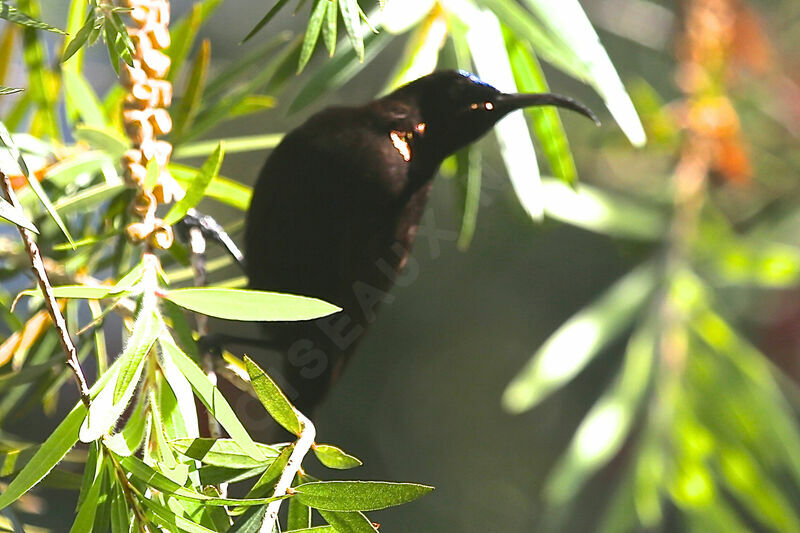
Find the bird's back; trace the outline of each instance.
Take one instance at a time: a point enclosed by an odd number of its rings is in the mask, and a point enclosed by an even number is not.
[[[364,108],[335,108],[324,111],[287,135],[269,157],[258,178],[247,220],[245,242],[248,274],[251,288],[284,292],[320,298],[342,307],[341,313],[315,321],[266,325],[266,332],[274,346],[287,356],[286,377],[300,407],[313,408],[321,399],[375,316],[375,309],[392,284],[394,275],[411,245],[430,187],[428,182],[409,188],[408,175],[409,165],[392,144],[385,127]]]

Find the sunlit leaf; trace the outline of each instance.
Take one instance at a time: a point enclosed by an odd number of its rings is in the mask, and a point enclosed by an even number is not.
[[[236,442],[230,439],[223,439],[195,438],[193,439],[177,439],[170,442],[170,446],[181,454],[209,465],[239,469],[247,469],[261,467],[267,467],[279,455],[279,451],[273,447],[256,443],[266,461],[256,461],[243,451]]]
[[[224,157],[224,147],[221,142],[203,165],[186,190],[184,197],[173,205],[169,212],[165,215],[164,220],[166,224],[173,224],[182,219],[190,209],[196,206],[204,196],[206,190],[213,179],[217,177]]]
[[[273,418],[277,422],[288,431],[296,435],[301,435],[303,427],[295,408],[274,381],[253,361],[249,357],[245,357],[245,362],[252,386],[262,404]]]
[[[338,447],[326,444],[315,444],[312,448],[315,454],[322,464],[329,468],[338,469],[349,469],[363,465],[361,460],[345,452]]]
[[[432,491],[434,487],[412,483],[400,483],[369,481],[318,481],[303,484],[294,488],[295,496],[303,503],[315,509],[344,512],[377,510],[410,502]]]
[[[326,316],[342,310],[336,306],[315,298],[263,291],[240,289],[232,289],[212,287],[197,287],[193,288],[177,289],[164,292],[163,297],[184,308],[211,316],[230,320],[251,321],[282,321],[305,320]]]
[[[211,383],[205,373],[169,338],[162,334],[158,342],[165,353],[175,364],[191,385],[196,395],[211,413],[245,453],[255,460],[261,462],[267,459],[257,446],[236,416],[233,410],[220,392],[218,388]]]
[[[4,19],[16,24],[26,27],[36,29],[41,29],[60,34],[65,34],[64,31],[34,18],[22,12],[13,6],[9,5],[5,0],[0,0],[0,19]]]
[[[564,385],[582,370],[600,351],[620,334],[631,322],[650,296],[655,284],[655,274],[653,264],[644,264],[626,275],[603,293],[599,298],[564,323],[554,334],[549,337],[524,368],[510,383],[503,394],[503,405],[509,411],[519,413],[532,408],[553,392]]]

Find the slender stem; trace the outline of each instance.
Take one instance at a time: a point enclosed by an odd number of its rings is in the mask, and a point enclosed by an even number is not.
[[[302,430],[300,436],[275,488],[273,497],[280,497],[287,494],[295,477],[301,468],[303,459],[309,451],[314,443],[316,436],[316,431],[312,422],[298,411],[296,413],[301,424]],[[268,505],[264,521],[261,526],[260,533],[273,533],[278,530],[278,515],[283,499],[272,502]]]
[[[76,381],[81,400],[88,409],[91,403],[90,394],[88,386],[77,357],[77,352],[68,332],[67,325],[56,300],[40,253],[32,233],[23,227],[17,226],[31,262],[32,271],[37,280],[56,331],[66,355],[66,364],[71,369]],[[9,179],[4,173],[0,171],[0,185],[7,200],[16,208],[21,210],[22,208],[14,192]]]

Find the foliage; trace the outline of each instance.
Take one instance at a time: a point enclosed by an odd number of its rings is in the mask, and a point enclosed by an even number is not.
[[[156,257],[130,244],[125,236],[131,192],[121,177],[120,157],[130,145],[119,116],[126,93],[119,85],[98,96],[82,71],[83,50],[103,36],[113,68],[130,61],[132,44],[124,27],[126,11],[107,2],[72,0],[58,67],[49,58],[39,30],[62,31],[41,21],[39,0],[19,0],[17,7],[0,0],[0,17],[9,21],[0,37],[0,85],[7,71],[14,43],[19,41],[29,80],[25,89],[0,86],[6,111],[0,123],[0,169],[9,173],[24,210],[0,201],[0,217],[37,232],[82,362],[93,356],[100,374],[91,389],[91,408],[76,404],[42,444],[23,443],[0,434],[9,483],[0,496],[4,516],[17,525],[15,506],[34,485],[63,482],[80,493],[72,531],[129,530],[130,524],[148,524],[170,531],[258,531],[271,503],[288,498],[288,530],[309,530],[313,507],[328,524],[312,531],[377,531],[363,512],[405,503],[429,492],[430,487],[411,483],[322,481],[289,467],[310,427],[267,374],[254,363],[227,357],[276,421],[298,437],[297,443],[270,445],[255,442],[207,374],[183,310],[236,320],[300,320],[332,313],[337,308],[317,300],[238,289],[241,279],[226,280],[213,287],[178,287],[192,277],[182,245]],[[793,501],[800,487],[800,434],[779,374],[726,313],[731,290],[794,287],[800,275],[800,249],[781,238],[795,211],[773,220],[766,203],[726,204],[725,191],[742,174],[723,161],[707,162],[698,191],[681,190],[693,147],[720,137],[673,120],[659,94],[642,82],[633,94],[657,151],[674,155],[674,175],[659,176],[654,190],[582,184],[558,112],[541,108],[504,122],[496,130],[504,164],[521,206],[533,219],[548,217],[623,241],[643,243],[650,256],[557,330],[507,388],[502,403],[515,414],[535,407],[581,372],[620,338],[628,337],[618,374],[589,410],[544,489],[549,512],[556,517],[576,502],[585,483],[617,457],[624,457],[628,468],[604,524],[607,532],[656,527],[674,507],[694,529],[712,523],[743,531],[751,521],[780,532],[800,529],[800,516]],[[407,34],[406,48],[386,86],[391,88],[441,67],[474,70],[503,90],[546,91],[541,60],[594,88],[631,143],[641,147],[646,137],[632,102],[578,1],[502,0],[388,1],[367,15],[356,0],[316,0],[309,3],[307,28],[301,36],[274,32],[258,45],[249,40],[290,3],[278,0],[248,35],[242,56],[216,75],[210,70],[211,43],[196,43],[197,34],[222,1],[202,0],[172,26],[170,80],[186,79],[173,113],[173,158],[208,157],[201,169],[173,161],[168,170],[187,193],[165,217],[173,224],[205,197],[244,211],[252,191],[219,173],[225,153],[274,148],[282,133],[223,139],[207,137],[224,122],[271,110],[279,100],[288,111],[305,110],[352,79],[396,38]],[[0,315],[10,334],[0,348],[0,422],[28,411],[39,398],[47,412],[54,412],[68,372],[38,289],[23,291],[22,306],[10,294],[28,260],[24,248],[8,242]],[[484,145],[475,145],[447,162],[462,196],[461,248],[469,246],[479,212]],[[694,113],[723,113],[734,107],[724,62],[709,73],[710,86],[686,90],[681,102]],[[325,467],[342,470],[362,462],[334,445],[306,443]],[[108,360],[106,320],[114,313],[124,318],[127,342],[121,353]],[[229,438],[201,437],[194,398],[227,433]],[[540,178],[530,126],[554,177]],[[228,483],[245,485],[245,498],[228,498],[219,488]],[[286,471],[293,476],[287,496],[271,497]],[[319,63],[314,57],[320,39],[331,58]],[[231,264],[225,257],[208,263],[211,273]],[[708,177],[715,172],[729,180],[717,188]],[[77,460],[83,466],[82,480],[69,467]],[[81,315],[88,309],[92,321],[79,327]],[[736,148],[745,141],[735,136],[726,148]],[[62,96],[67,127],[58,118]]]

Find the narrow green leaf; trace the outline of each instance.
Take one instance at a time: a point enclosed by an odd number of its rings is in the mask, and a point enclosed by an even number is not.
[[[62,55],[61,62],[63,63],[70,59],[74,55],[88,42],[89,38],[97,25],[97,21],[94,10],[90,10],[85,21],[73,38],[66,46]]]
[[[558,112],[554,107],[531,107],[525,111],[532,119],[533,127],[555,176],[568,184],[573,184],[577,182],[577,170],[570,150],[569,143]],[[549,92],[549,88],[539,64],[534,54],[521,42],[513,39],[509,47],[509,56],[520,91],[525,92]]]
[[[297,71],[298,73],[302,72],[309,60],[316,46],[328,7],[333,7],[330,0],[317,0],[311,14],[303,41]]]
[[[243,451],[235,441],[228,439],[192,438],[194,439],[175,439],[169,443],[172,448],[181,454],[206,464],[237,469],[246,469],[269,466],[279,454],[278,448],[256,443],[266,460],[264,461],[256,461]]]
[[[152,191],[158,180],[160,172],[159,164],[156,158],[154,158],[147,162],[145,179],[143,185],[143,189],[148,192]]]
[[[191,129],[195,116],[197,113],[200,105],[206,82],[211,53],[210,41],[205,38],[197,54],[190,74],[185,86],[184,93],[174,114],[173,138],[177,139],[181,139],[185,131]]]
[[[39,232],[35,225],[30,221],[20,209],[18,209],[4,199],[0,197],[0,217],[12,223],[38,234]]]
[[[213,179],[217,177],[224,157],[224,143],[219,143],[216,149],[209,157],[191,183],[182,199],[175,203],[164,218],[164,222],[171,225],[182,219],[190,209],[195,207],[205,195],[206,190]]]
[[[326,12],[326,16],[322,28],[323,40],[330,56],[333,56],[336,48],[339,6],[338,5],[339,0],[328,0],[329,7]]]
[[[205,192],[207,197],[209,197],[243,211],[247,211],[252,195],[252,188],[221,176],[218,176],[212,180]],[[171,163],[169,167],[171,174],[182,187],[187,188],[192,182],[199,171],[198,170],[187,166]]]
[[[303,87],[289,106],[288,112],[294,112],[306,107],[324,95],[346,83],[356,75],[364,66],[370,62],[391,42],[392,38],[386,31],[376,35],[372,33],[365,38],[367,46],[363,64],[359,64],[357,54],[351,49],[328,61],[321,67],[315,70],[315,74]]]
[[[67,228],[35,176],[31,177],[29,170],[22,156],[13,141],[10,133],[2,122],[0,122],[0,146],[5,147],[17,162],[20,169],[25,176],[31,188],[47,211],[50,216],[56,223],[71,244],[75,243],[74,242]]]
[[[654,266],[648,263],[636,268],[614,284],[597,299],[568,320],[553,334],[533,356],[526,366],[510,383],[503,394],[503,405],[509,412],[520,413],[532,408],[579,373],[601,350],[628,326],[648,299],[655,286]]]
[[[186,309],[219,318],[244,321],[283,321],[306,320],[323,317],[342,310],[338,307],[314,298],[263,291],[243,289],[232,289],[213,287],[195,287],[167,291],[161,296]]]
[[[494,129],[508,176],[521,206],[532,219],[538,221],[543,218],[544,212],[541,178],[535,150],[527,124],[522,113],[511,113],[497,124]],[[511,93],[516,92],[514,77],[499,21],[492,12],[484,9],[470,25],[467,37],[470,52],[479,74],[485,79],[490,79],[500,91]]]
[[[63,215],[67,215],[77,212],[86,212],[115,196],[127,188],[123,183],[105,183],[105,182],[87,188],[76,194],[63,197],[56,202],[54,206],[57,212]],[[76,248],[80,241],[75,243]]]
[[[261,402],[273,418],[277,422],[288,431],[296,435],[300,435],[303,428],[295,408],[274,381],[254,362],[249,357],[245,357],[245,362],[252,386]]]
[[[315,509],[331,511],[364,511],[377,510],[410,502],[432,491],[434,487],[412,483],[402,483],[367,481],[317,481],[300,485],[294,488],[295,496],[303,503]]]
[[[81,73],[75,72],[71,69],[65,69],[61,72],[64,85],[65,95],[71,106],[76,109],[84,123],[90,126],[98,128],[102,128],[106,126],[106,119],[104,111],[98,97],[86,79]]]
[[[141,501],[148,510],[148,518],[170,531],[180,530],[189,533],[215,533],[214,531],[187,519],[172,512],[169,508],[159,504],[150,498],[146,498]]]
[[[76,516],[69,533],[83,533],[88,531],[92,531],[92,528],[96,514],[105,472],[105,468],[102,468],[102,463],[99,463],[97,469],[92,469],[93,475],[88,489],[84,498],[81,502]]]
[[[630,338],[619,377],[598,400],[583,419],[563,457],[559,460],[549,477],[545,489],[546,498],[555,506],[563,505],[572,498],[588,479],[618,453],[628,435],[648,386],[656,363],[655,348],[658,343],[655,326],[650,319]]]
[[[36,29],[40,29],[64,35],[66,34],[64,31],[34,18],[20,11],[13,6],[7,4],[5,0],[0,0],[0,19],[4,19],[21,26]]]
[[[24,91],[24,89],[20,88],[8,87],[0,85],[0,95],[6,95],[13,94]]]
[[[171,338],[161,335],[159,342],[166,355],[171,358],[189,382],[196,395],[244,452],[256,461],[263,462],[267,459],[252,439],[216,386],[210,382],[205,374],[174,342]]]
[[[460,181],[464,183],[464,202],[462,220],[457,245],[462,250],[466,250],[472,241],[475,231],[480,202],[482,183],[482,151],[477,145],[472,145],[456,153],[457,171]]]
[[[117,404],[125,396],[128,389],[135,386],[141,373],[144,359],[155,343],[160,331],[163,326],[163,322],[157,311],[143,308],[136,320],[125,350],[120,357],[124,362],[115,385],[112,403]]]
[[[639,147],[646,143],[646,137],[643,127],[631,100],[607,53],[578,0],[565,0],[555,3],[548,0],[525,0],[525,2],[567,47],[584,66],[587,73],[587,79],[603,98],[609,110],[632,144]]]
[[[299,529],[294,529],[288,530],[284,533],[337,533],[339,530],[334,529],[332,526],[318,526],[314,527]],[[294,504],[295,499],[290,501]]]
[[[171,60],[171,66],[167,79],[173,82],[181,71],[183,64],[191,49],[199,30],[219,6],[223,0],[205,0],[194,3],[190,12],[170,26],[171,43],[166,52]]]
[[[322,464],[329,468],[338,469],[349,469],[363,465],[361,460],[345,452],[336,446],[325,444],[315,444],[312,448],[315,454]]]
[[[94,147],[105,152],[109,158],[116,160],[121,158],[126,150],[130,149],[130,141],[122,136],[117,131],[107,128],[99,128],[86,125],[78,125],[74,133],[76,139],[82,140]]]
[[[135,456],[118,457],[121,466],[132,475],[154,489],[174,496],[178,498],[204,502],[205,505],[221,506],[225,505],[250,506],[263,505],[277,498],[266,498],[244,499],[213,497],[188,489],[173,481],[163,474],[154,469]]]
[[[320,510],[319,511],[324,520],[333,527],[336,533],[377,533],[378,529],[373,524],[362,512],[339,512]]]
[[[250,136],[233,137],[209,141],[202,141],[180,145],[176,150],[174,154],[174,158],[190,158],[200,156],[207,156],[215,151],[221,143],[224,143],[226,153],[236,153],[253,151],[257,151],[274,148],[278,145],[284,136],[283,134],[263,134]]]
[[[103,299],[107,297],[111,291],[111,287],[99,286],[71,285],[52,287],[54,296],[58,298],[97,299]],[[37,287],[38,288],[25,290],[19,293],[18,298],[24,296],[42,296],[41,289]]]
[[[50,435],[37,451],[34,456],[11,482],[0,496],[0,509],[3,509],[15,501],[34,486],[51,471],[62,459],[77,441],[81,425],[87,414],[86,407],[79,402]]]
[[[278,0],[276,3],[266,14],[245,37],[242,42],[243,43],[247,41],[265,26],[278,12],[289,0]]]
[[[357,0],[340,0],[339,6],[347,36],[359,60],[363,63],[365,55],[365,49],[359,7]]]
[[[547,216],[588,230],[621,238],[640,240],[656,240],[661,239],[667,227],[667,216],[659,208],[636,202],[585,184],[574,188],[557,179],[546,178],[542,180],[545,210]]]
[[[308,530],[312,524],[312,515],[311,508],[303,504],[296,498],[292,498],[288,501],[289,506],[286,529],[289,530]]]

